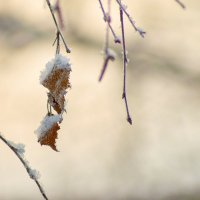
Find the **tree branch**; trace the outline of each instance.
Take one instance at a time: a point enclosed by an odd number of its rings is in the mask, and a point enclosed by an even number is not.
[[[29,162],[25,160],[24,155],[23,153],[25,152],[24,147],[24,145],[22,144],[18,144],[18,145],[10,141],[9,141],[1,135],[1,132],[0,134],[0,139],[12,150],[21,162],[25,168],[31,179],[33,179],[37,185],[40,191],[40,192],[44,198],[44,199],[48,200],[48,199],[44,191],[44,190],[38,180],[39,176],[38,174],[40,174],[35,170],[31,169],[31,168],[28,163]]]
[[[120,41],[119,37],[117,37],[115,33],[113,28],[109,22],[108,25],[111,31],[114,38],[114,42],[117,43],[121,43],[121,39]],[[102,9],[103,17],[104,21],[107,22],[108,22],[108,18],[102,3],[101,0],[98,0],[100,5],[101,11]]]
[[[106,16],[106,20],[107,24],[106,29],[105,41],[104,54],[104,60],[103,65],[99,78],[99,83],[102,80],[106,70],[109,62],[110,60],[113,61],[115,60],[115,55],[114,50],[113,52],[110,48],[109,50],[109,30],[110,32],[109,26],[111,22],[110,9],[111,0],[108,0],[108,10]]]
[[[120,16],[121,26],[122,36],[122,40],[123,56],[123,60],[124,72],[123,87],[123,91],[122,98],[124,99],[125,103],[126,110],[127,114],[127,120],[132,126],[132,119],[129,112],[128,102],[127,98],[126,85],[126,77],[127,71],[126,73],[127,65],[128,62],[126,49],[125,38],[124,23],[123,14],[123,10],[121,6],[120,8]]]
[[[61,38],[61,40],[62,40],[65,47],[67,53],[71,53],[71,51],[67,45],[67,43],[66,43],[61,31],[59,27],[55,16],[54,13],[53,9],[49,0],[46,0],[48,6],[52,16],[54,23],[56,27],[57,33],[56,32],[56,37],[55,41],[57,41],[57,48],[56,53],[59,53],[59,48],[58,48],[60,41],[59,39]]]
[[[175,0],[184,10],[186,8],[184,4],[179,0]]]
[[[127,9],[126,5],[122,4],[121,0],[116,0],[116,1],[119,5],[121,10],[125,13],[130,22],[134,28],[136,32],[137,32],[141,35],[140,36],[144,38],[144,37],[146,33],[145,31],[144,31],[140,28],[136,26],[135,22],[129,14],[126,9]]]

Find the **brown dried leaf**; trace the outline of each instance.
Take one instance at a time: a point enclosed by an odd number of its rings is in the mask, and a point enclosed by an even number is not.
[[[58,114],[60,114],[63,110],[64,112],[65,103],[65,99],[66,89],[71,88],[69,80],[70,71],[64,68],[65,69],[57,69],[56,66],[55,66],[48,78],[43,81],[42,84],[45,87],[49,89],[50,93],[49,98],[49,102],[51,106],[55,109]]]
[[[50,146],[53,150],[58,151],[56,147],[56,141],[58,133],[56,132],[60,129],[60,125],[59,127],[58,123],[54,123],[52,127],[45,133],[44,137],[41,138],[37,141],[40,142],[41,145],[46,145]]]
[[[52,95],[51,93],[46,94],[48,95],[48,103],[53,107],[55,111],[59,114],[62,112],[62,109],[61,109],[59,104],[57,103],[55,99]]]

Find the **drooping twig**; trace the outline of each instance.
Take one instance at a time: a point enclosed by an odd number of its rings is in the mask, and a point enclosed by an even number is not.
[[[107,68],[108,64],[110,60],[113,61],[115,60],[115,55],[114,50],[113,52],[110,48],[109,50],[109,30],[110,32],[109,26],[111,22],[110,9],[111,0],[108,0],[108,12],[106,14],[106,20],[107,24],[106,29],[105,41],[104,54],[104,61],[103,65],[99,78],[99,82],[101,81],[104,75]]]
[[[114,30],[111,24],[109,22],[108,25],[111,31],[114,38],[114,42],[117,43],[121,43],[121,41],[119,37],[116,36],[118,35],[116,35]],[[103,17],[104,21],[107,22],[108,21],[108,17],[107,16],[104,8],[101,0],[98,0],[100,5],[101,11],[102,9]]]
[[[46,0],[48,6],[52,16],[54,22],[56,27],[57,33],[56,32],[56,37],[55,41],[57,41],[57,46],[60,42],[60,37],[61,39],[62,40],[65,47],[67,53],[70,53],[71,51],[67,45],[61,31],[59,27],[55,16],[54,13],[52,6],[49,0]],[[58,48],[57,49],[58,51]]]
[[[123,56],[123,60],[124,72],[123,87],[123,91],[122,98],[124,99],[125,103],[126,110],[127,114],[127,120],[131,125],[132,123],[132,119],[130,115],[129,110],[127,96],[126,88],[126,84],[127,64],[128,62],[126,49],[125,38],[124,24],[123,13],[124,12],[121,6],[120,7],[120,16],[121,26],[122,36],[122,40]]]
[[[1,135],[1,132],[0,134],[0,139],[12,150],[21,162],[25,168],[31,179],[33,179],[37,185],[41,193],[44,198],[44,199],[48,200],[48,199],[43,188],[38,180],[39,176],[38,178],[38,172],[35,170],[31,169],[31,168],[28,163],[28,161],[26,161],[23,154],[25,150],[24,149],[24,145],[20,144],[20,147],[19,147],[15,144],[14,143],[9,141]]]
[[[184,10],[186,8],[184,4],[179,0],[175,0]]]
[[[144,31],[140,28],[136,26],[135,22],[129,14],[126,9],[127,9],[126,5],[122,4],[121,0],[116,0],[116,1],[119,5],[122,11],[125,13],[133,27],[134,27],[135,31],[139,33],[142,38],[143,36],[143,39],[146,33],[145,31]]]

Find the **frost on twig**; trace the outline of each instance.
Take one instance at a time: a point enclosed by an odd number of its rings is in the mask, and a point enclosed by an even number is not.
[[[31,168],[28,161],[26,160],[24,155],[25,151],[25,145],[20,143],[18,144],[17,144],[13,142],[8,140],[0,133],[0,139],[12,150],[22,163],[26,170],[29,175],[30,178],[34,180],[38,187],[41,193],[44,198],[44,199],[48,200],[48,199],[43,188],[38,180],[40,177],[40,173],[36,170]]]
[[[125,36],[124,23],[123,14],[125,13],[135,30],[139,33],[141,37],[145,37],[144,36],[146,32],[141,29],[135,25],[135,23],[127,11],[127,6],[123,4],[122,4],[121,0],[116,0],[117,4],[119,5],[120,11],[120,17],[121,27],[122,35],[121,33],[122,41],[120,40],[121,46],[122,44],[123,54],[123,66],[124,70],[123,87],[123,94],[122,96],[125,102],[125,104],[127,115],[127,120],[131,125],[132,123],[132,119],[129,112],[128,102],[127,98],[126,83],[126,77],[127,72],[126,70],[128,61],[126,53]],[[112,29],[113,30],[110,24],[111,22],[110,10],[111,0],[107,0],[108,5],[108,9],[107,13],[106,13],[102,3],[101,0],[99,0],[100,6],[104,16],[104,20],[107,24],[106,31],[105,43],[104,54],[104,60],[102,69],[99,77],[99,81],[101,81],[102,80],[108,65],[109,61],[111,60],[111,61],[115,60],[116,55],[114,51],[109,48],[109,31],[111,30],[112,33]],[[116,34],[113,34],[115,39]]]
[[[132,25],[136,32],[137,32],[141,35],[140,36],[144,38],[144,37],[146,33],[146,32],[137,26],[136,25],[135,21],[134,21],[127,11],[127,6],[123,4],[121,0],[116,0],[116,1],[119,5],[120,9],[124,12],[122,13],[125,13],[128,19]]]
[[[112,34],[114,38],[114,42],[117,43],[121,43],[121,40],[120,39],[116,34],[111,24],[111,20],[110,13],[108,16],[109,11],[108,13],[106,13],[103,5],[101,0],[98,0],[100,5],[101,11],[102,9],[103,17],[104,21],[107,22],[108,26],[108,27],[111,31]],[[108,0],[108,4],[109,4],[109,0]]]

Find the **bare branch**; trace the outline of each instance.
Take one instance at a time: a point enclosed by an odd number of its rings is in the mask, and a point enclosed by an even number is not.
[[[114,31],[114,30],[109,22],[108,25],[111,31],[114,38],[114,42],[117,43],[121,43],[119,36],[118,38],[117,36]],[[99,0],[100,7],[102,11],[103,15],[103,18],[106,23],[108,20],[108,18],[106,14],[105,10],[101,1],[102,0]]]
[[[135,22],[129,14],[126,9],[127,9],[126,5],[123,5],[121,1],[122,0],[116,0],[116,1],[119,5],[121,10],[125,13],[130,22],[134,28],[136,32],[137,32],[141,35],[140,36],[144,38],[144,37],[146,33],[145,31],[144,31],[140,28],[136,26]]]
[[[126,49],[125,38],[124,23],[123,14],[123,10],[121,6],[120,9],[120,19],[121,23],[122,37],[122,41],[123,53],[123,57],[124,73],[123,87],[123,91],[122,98],[124,99],[126,108],[127,116],[127,120],[132,126],[132,119],[129,112],[128,102],[127,98],[126,85],[126,78],[127,70],[126,72],[127,66],[127,64],[128,62]]]
[[[184,10],[186,8],[184,4],[179,0],[175,0]]]
[[[70,53],[71,51],[67,45],[61,31],[60,30],[55,16],[54,13],[53,9],[49,0],[46,0],[48,6],[52,16],[54,22],[57,30],[56,38],[57,42],[57,44],[61,41],[58,39],[62,38],[60,39],[62,40],[65,47],[67,53]],[[57,48],[56,53],[58,49],[59,48]]]
[[[57,0],[55,4],[54,9],[57,13],[58,17],[58,21],[62,30],[64,29],[64,25],[62,11],[60,6],[60,2],[61,1]]]
[[[110,12],[110,8],[111,0],[108,0],[108,10],[106,16],[106,20],[107,24],[106,29],[105,41],[104,54],[104,61],[103,65],[99,78],[99,82],[101,81],[104,75],[107,68],[108,64],[110,60],[113,61],[115,60],[115,55],[114,50],[113,52],[110,48],[109,50],[109,29],[110,31],[109,26],[111,21]]]
[[[28,163],[29,162],[25,160],[23,153],[24,153],[24,149],[20,149],[16,147],[16,143],[15,145],[14,143],[9,141],[0,134],[0,139],[12,150],[21,162],[25,168],[31,179],[33,179],[37,185],[40,191],[40,192],[44,198],[44,199],[48,200],[48,199],[44,191],[44,190],[38,180],[39,177],[36,175],[35,174],[35,173],[39,173],[38,172],[32,169],[31,168]]]

